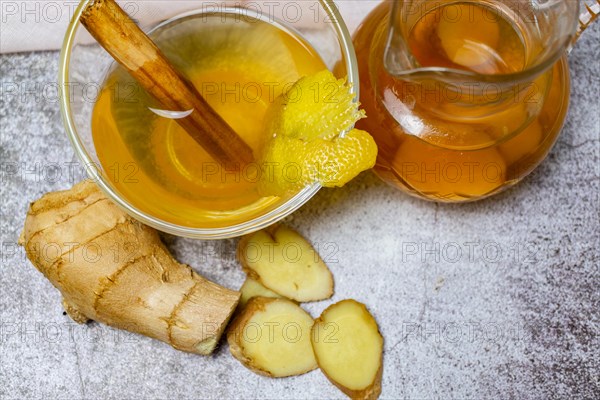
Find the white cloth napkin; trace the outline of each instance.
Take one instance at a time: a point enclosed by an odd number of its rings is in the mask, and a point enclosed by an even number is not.
[[[69,23],[79,3],[75,0],[0,0],[0,53],[4,53],[60,49]],[[196,0],[118,0],[119,4],[135,18],[141,26],[151,25],[162,19],[161,15],[166,11],[171,14],[197,9],[203,5],[207,7],[215,7],[234,6],[241,3],[251,4],[251,8],[264,10],[268,7],[288,7],[285,3],[300,2],[308,2],[317,3],[317,0],[280,0],[260,1],[246,0],[226,1],[222,0],[203,2]],[[350,31],[353,32],[370,10],[378,4],[380,0],[338,0],[336,4]],[[139,7],[143,2],[151,2],[151,7]],[[291,6],[290,12],[294,10]]]

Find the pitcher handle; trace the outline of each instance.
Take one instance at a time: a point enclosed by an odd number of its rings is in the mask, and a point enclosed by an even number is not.
[[[584,31],[599,17],[600,13],[600,0],[596,0],[595,4],[589,5],[587,0],[583,2],[584,10],[579,17],[579,25],[570,47],[568,51],[570,52],[573,47]]]

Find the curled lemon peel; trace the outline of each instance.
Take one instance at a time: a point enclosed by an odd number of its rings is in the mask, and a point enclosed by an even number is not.
[[[268,113],[267,129],[274,134],[272,139],[267,142],[262,152],[261,159],[264,170],[259,186],[262,193],[281,195],[299,191],[306,186],[318,181],[324,187],[341,187],[364,170],[372,168],[375,163],[377,152],[377,147],[373,139],[367,132],[351,128],[357,120],[365,117],[364,111],[358,109],[359,104],[355,102],[349,86],[343,79],[337,79],[328,69],[315,74],[301,78],[287,91],[276,99]],[[339,134],[348,131],[344,136]]]

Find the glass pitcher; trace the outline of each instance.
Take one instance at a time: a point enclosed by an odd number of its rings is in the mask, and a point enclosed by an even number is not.
[[[359,66],[361,103],[369,116],[356,125],[374,135],[380,149],[375,172],[387,182],[415,196],[436,201],[451,202],[472,201],[497,193],[520,181],[545,158],[561,130],[567,111],[570,87],[566,52],[576,36],[580,2],[571,0],[397,0],[383,2],[364,20],[354,37]]]

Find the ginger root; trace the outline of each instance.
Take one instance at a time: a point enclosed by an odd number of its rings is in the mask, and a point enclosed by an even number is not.
[[[238,247],[238,258],[244,270],[250,278],[257,280],[268,289],[280,295],[299,302],[304,302],[322,300],[331,297],[333,293],[333,277],[327,266],[309,242],[293,230],[282,225],[278,225],[247,235],[240,240]]]
[[[313,318],[295,303],[287,299],[279,298],[253,297],[248,303],[241,313],[234,319],[228,330],[227,337],[232,355],[253,372],[270,377],[283,377],[297,375],[311,371],[317,367],[314,355],[311,347],[310,334],[313,323]]]
[[[25,249],[27,256],[34,265],[62,293],[64,309],[78,323],[93,320],[141,334],[163,341],[180,350],[205,355],[213,351],[239,300],[239,293],[220,286],[205,279],[188,266],[177,262],[161,242],[157,232],[130,217],[105,197],[94,183],[85,180],[66,191],[49,193],[31,204],[19,242]]]
[[[383,340],[375,320],[364,305],[354,300],[349,299],[341,301],[328,307],[314,323],[311,334],[312,345],[317,362],[321,370],[331,382],[352,399],[377,399],[381,391]]]

